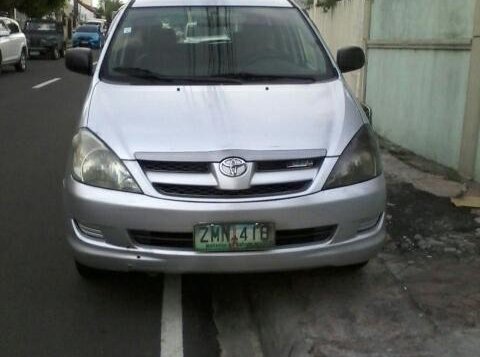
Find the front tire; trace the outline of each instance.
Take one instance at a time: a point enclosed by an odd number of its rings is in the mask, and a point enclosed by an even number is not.
[[[19,62],[16,65],[15,63],[15,68],[17,72],[25,72],[27,67],[26,62],[27,60],[26,51],[27,50],[23,49],[21,54]]]
[[[369,261],[369,260],[363,262],[351,265],[345,266],[346,269],[353,271],[359,271],[361,270],[368,265]]]
[[[79,275],[84,279],[89,280],[93,280],[98,278],[104,275],[104,271],[87,266],[77,261],[75,261],[75,263],[76,269]]]
[[[58,48],[59,47],[54,47],[51,51],[51,58],[54,60],[58,60],[60,57],[60,52]]]

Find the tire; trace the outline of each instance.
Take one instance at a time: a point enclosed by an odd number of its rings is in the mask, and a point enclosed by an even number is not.
[[[51,59],[54,60],[58,60],[60,57],[60,49],[59,51],[58,47],[53,47],[55,48],[52,48],[51,52],[50,56],[51,54]]]
[[[20,59],[18,63],[14,65],[17,72],[25,72],[27,67],[26,63],[27,61],[26,49],[22,49],[22,51]]]
[[[2,55],[0,51],[0,76],[2,73]]]
[[[81,277],[87,280],[93,280],[99,278],[103,276],[105,272],[101,270],[90,267],[83,264],[77,261],[75,261],[76,270]]]
[[[367,261],[351,265],[345,266],[346,269],[353,271],[359,271],[361,270],[368,265],[369,261],[368,259]]]

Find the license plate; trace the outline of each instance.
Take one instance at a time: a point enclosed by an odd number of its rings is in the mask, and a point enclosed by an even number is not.
[[[275,246],[275,232],[274,225],[270,223],[229,223],[227,224],[199,224],[194,227],[194,244],[195,250],[202,252],[217,252],[240,251],[246,251],[265,250]]]
[[[35,56],[40,55],[40,52],[38,51],[30,51],[30,55]]]
[[[86,41],[81,41],[81,44],[84,45],[88,45],[88,42]]]

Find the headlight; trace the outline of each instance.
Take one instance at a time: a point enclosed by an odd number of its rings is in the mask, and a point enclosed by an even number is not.
[[[364,125],[353,138],[339,158],[325,184],[324,189],[331,189],[363,182],[374,178],[378,176],[382,173],[382,166],[377,141],[369,125]]]
[[[128,170],[119,158],[91,132],[85,129],[81,129],[75,136],[73,140],[73,170],[72,174],[75,179],[83,183],[94,186],[116,190],[138,193],[142,192]]]

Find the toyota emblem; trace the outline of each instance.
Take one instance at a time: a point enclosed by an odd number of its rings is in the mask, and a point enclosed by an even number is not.
[[[244,174],[247,170],[247,166],[246,161],[240,158],[228,158],[220,162],[220,170],[225,176],[232,177],[238,177]]]

